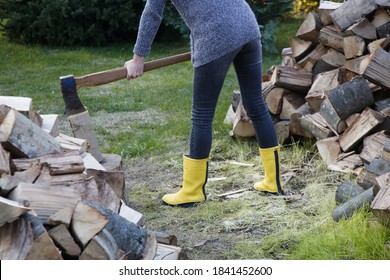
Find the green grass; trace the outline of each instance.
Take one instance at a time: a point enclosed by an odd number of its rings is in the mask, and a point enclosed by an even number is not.
[[[384,249],[384,243],[390,239],[390,231],[380,226],[372,227],[373,214],[365,209],[355,215],[352,219],[335,223],[331,217],[336,187],[345,180],[355,180],[354,176],[329,171],[321,160],[313,141],[293,142],[282,149],[282,173],[295,172],[287,187],[289,194],[303,194],[303,199],[289,204],[280,199],[267,197],[250,190],[235,198],[220,198],[219,195],[230,191],[249,188],[263,173],[258,157],[256,142],[252,139],[236,139],[229,136],[231,126],[223,123],[234,90],[238,88],[233,69],[229,72],[221,94],[215,117],[210,167],[210,178],[227,177],[224,181],[209,182],[207,186],[208,201],[195,209],[178,209],[161,206],[159,202],[162,195],[176,189],[180,183],[182,154],[187,151],[190,120],[192,81],[192,67],[188,62],[145,73],[143,77],[130,82],[125,80],[97,87],[79,89],[78,93],[82,103],[89,109],[102,152],[119,154],[123,157],[126,170],[126,194],[132,207],[144,214],[147,228],[174,234],[191,259],[341,259],[390,259],[389,250]],[[43,114],[60,114],[63,132],[68,134],[70,129],[64,116],[64,105],[59,82],[61,76],[72,74],[78,76],[122,66],[131,56],[132,44],[117,44],[102,48],[63,48],[21,45],[10,43],[0,36],[0,95],[23,96],[33,98],[33,108]],[[275,43],[278,50],[288,47],[288,37],[293,37],[301,22],[300,18],[283,21]],[[188,51],[188,42],[180,42],[172,44],[155,43],[150,59],[155,59]],[[280,55],[264,54],[263,70],[280,63]],[[253,163],[253,167],[242,167],[229,164],[230,159],[242,162]]]

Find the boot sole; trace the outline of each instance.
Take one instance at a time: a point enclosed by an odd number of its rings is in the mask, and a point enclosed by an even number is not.
[[[164,201],[162,201],[161,204],[165,206],[177,207],[186,208],[191,208],[196,207],[203,202],[193,202],[183,203],[175,205],[169,204]]]

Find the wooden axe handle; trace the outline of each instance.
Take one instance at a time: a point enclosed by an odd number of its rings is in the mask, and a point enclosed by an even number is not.
[[[127,70],[124,66],[119,68],[113,69],[94,73],[74,78],[76,83],[76,87],[77,89],[81,87],[90,86],[96,86],[113,82],[119,80],[127,78]],[[182,62],[186,61],[191,59],[191,52],[181,54],[172,56],[151,61],[144,63],[144,72],[160,68]]]

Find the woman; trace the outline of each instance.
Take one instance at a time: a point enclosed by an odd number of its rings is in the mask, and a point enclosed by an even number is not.
[[[280,149],[273,124],[262,96],[262,57],[261,36],[256,19],[250,7],[244,0],[171,0],[174,5],[191,31],[191,53],[194,72],[190,143],[189,154],[183,156],[183,180],[181,189],[177,193],[163,195],[162,199],[164,204],[174,206],[189,207],[206,200],[205,185],[207,181],[208,162],[212,141],[212,124],[218,98],[230,65],[233,63],[239,84],[243,105],[253,124],[255,130],[261,158],[265,172],[264,180],[253,185],[256,190],[277,194],[283,193],[280,177]],[[128,74],[128,79],[133,79],[143,75],[144,59],[150,52],[152,43],[161,22],[166,0],[147,0],[146,4],[141,17],[137,39],[133,51],[133,59],[125,63]]]

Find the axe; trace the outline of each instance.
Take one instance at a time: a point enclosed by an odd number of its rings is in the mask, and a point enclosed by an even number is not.
[[[123,67],[113,69],[94,73],[83,76],[77,77],[70,75],[60,77],[61,90],[65,105],[65,114],[68,118],[75,137],[87,140],[89,146],[88,150],[96,160],[100,162],[103,160],[91,122],[88,112],[80,100],[77,93],[77,89],[87,86],[96,86],[105,84],[127,78],[127,69]],[[145,72],[186,61],[191,59],[191,52],[181,54],[146,62],[144,65],[144,72]]]

